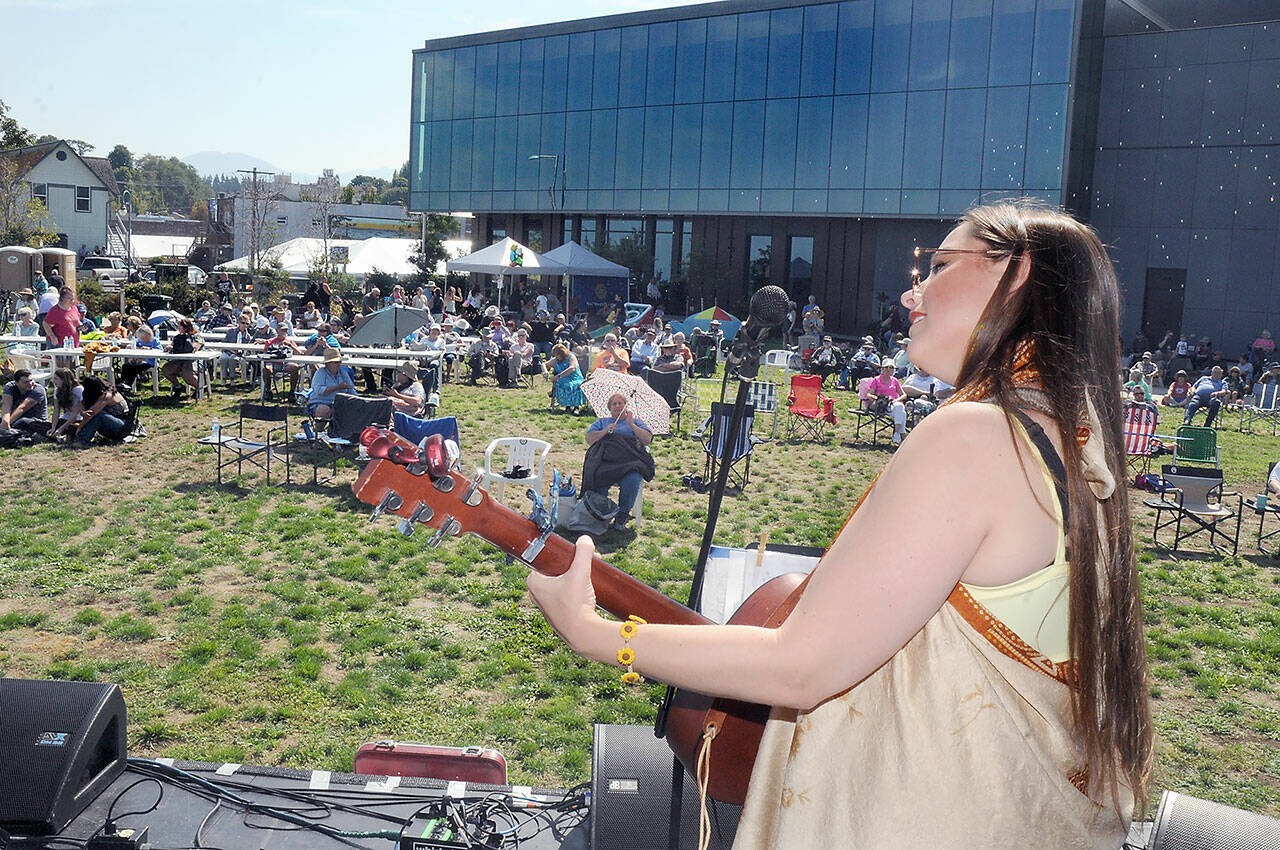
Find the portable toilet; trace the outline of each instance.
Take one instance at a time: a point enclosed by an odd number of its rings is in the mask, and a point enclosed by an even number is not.
[[[64,281],[74,286],[76,275],[77,256],[75,252],[64,248],[52,247],[46,247],[38,250],[42,256],[43,270],[47,279],[51,270],[56,268]]]
[[[42,259],[39,250],[24,246],[5,246],[0,249],[0,291],[15,292],[30,287],[36,270],[42,270]]]

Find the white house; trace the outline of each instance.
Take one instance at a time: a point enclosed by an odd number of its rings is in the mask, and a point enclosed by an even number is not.
[[[19,176],[29,185],[32,196],[42,201],[50,213],[52,229],[58,234],[60,247],[78,251],[82,246],[88,251],[108,244],[108,227],[110,200],[120,194],[110,164],[105,158],[82,156],[64,141],[54,141],[32,146],[0,151],[0,159],[14,162],[19,167]]]

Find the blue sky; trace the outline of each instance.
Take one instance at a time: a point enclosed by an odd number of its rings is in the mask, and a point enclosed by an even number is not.
[[[560,0],[556,2],[426,0],[310,0],[306,2],[215,0],[196,3],[179,0],[0,0],[0,27],[6,45],[0,59],[0,97],[22,125],[37,132],[89,141],[101,156],[121,142],[135,152],[180,157],[203,151],[241,152],[261,157],[283,168],[312,173],[332,167],[346,180],[361,170],[396,167],[408,158],[411,51],[428,39],[683,4],[672,0]]]

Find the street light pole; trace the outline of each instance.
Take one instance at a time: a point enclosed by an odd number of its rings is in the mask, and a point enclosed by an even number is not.
[[[551,202],[552,210],[556,211],[563,206],[564,192],[563,183],[561,187],[560,203],[557,207],[556,195],[556,191],[557,180],[561,172],[561,157],[557,154],[535,154],[528,157],[529,160],[553,159],[553,171],[551,184],[548,190]]]

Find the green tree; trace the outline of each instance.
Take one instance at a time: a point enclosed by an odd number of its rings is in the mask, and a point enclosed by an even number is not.
[[[696,293],[715,293],[728,291],[731,278],[731,271],[727,264],[720,261],[715,252],[707,248],[704,242],[700,241],[692,246],[687,262],[682,265],[680,276],[691,298]]]
[[[134,164],[134,159],[132,154],[128,148],[122,144],[116,144],[106,157],[113,169],[132,168]]]
[[[602,240],[597,242],[593,249],[596,253],[605,258],[628,268],[630,272],[629,279],[631,286],[643,293],[649,281],[653,278],[654,256],[652,248],[644,243],[642,234],[634,232],[622,238],[616,243],[610,244]]]
[[[435,278],[437,266],[440,262],[450,259],[448,251],[443,244],[444,240],[456,234],[457,223],[451,216],[435,213],[427,214],[423,234],[423,238],[418,244],[410,257],[410,262],[418,269],[410,283],[415,286],[426,284]]]
[[[0,160],[0,245],[24,245],[32,247],[40,247],[57,243],[57,237],[50,227],[51,219],[44,204],[31,196],[30,186],[22,177],[16,163]]]
[[[78,154],[82,156],[95,149],[96,146],[86,141],[78,139],[63,138],[50,134],[44,134],[35,139],[35,144],[42,144],[50,142],[64,141]]]
[[[35,143],[35,138],[33,134],[21,126],[9,113],[9,107],[0,99],[0,149],[11,149],[29,146]]]
[[[166,213],[172,211],[179,211],[185,214],[200,200],[204,200],[208,193],[208,186],[193,167],[175,157],[163,157],[147,153],[137,160],[130,189],[138,212]]]
[[[381,193],[380,202],[386,204],[397,204],[407,207],[409,190],[409,164],[407,160],[395,173],[390,184],[385,187]]]
[[[753,293],[760,288],[769,284],[771,273],[771,245],[767,245],[757,250],[757,256],[751,259],[749,270],[750,291]]]

